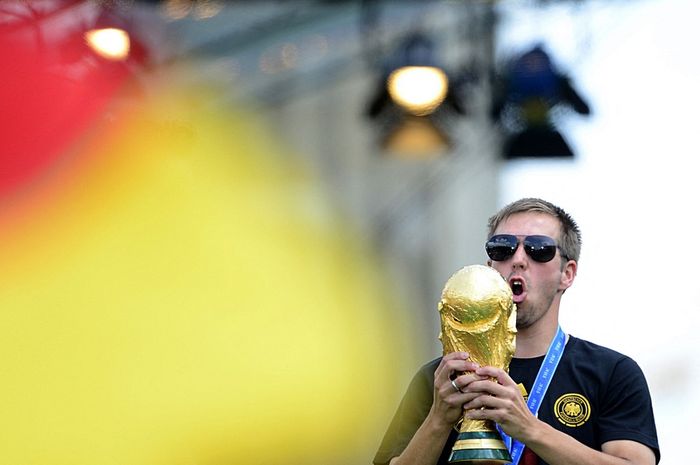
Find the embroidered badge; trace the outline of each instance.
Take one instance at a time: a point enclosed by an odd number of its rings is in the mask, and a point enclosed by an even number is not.
[[[583,425],[590,417],[590,403],[584,396],[574,393],[569,393],[563,395],[557,399],[554,405],[554,412],[557,419],[566,426],[573,427],[578,427]]]

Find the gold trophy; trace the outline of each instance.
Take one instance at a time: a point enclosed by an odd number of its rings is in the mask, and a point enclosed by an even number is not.
[[[498,271],[483,265],[472,265],[462,268],[450,277],[445,286],[438,306],[441,322],[441,330],[439,338],[443,345],[443,354],[459,351],[468,352],[470,360],[482,366],[492,366],[507,370],[515,350],[515,333],[516,309],[510,287]],[[449,463],[468,462],[483,465],[499,465],[511,462],[511,456],[493,422],[488,420],[474,420],[464,417],[459,428],[459,434],[449,459]]]

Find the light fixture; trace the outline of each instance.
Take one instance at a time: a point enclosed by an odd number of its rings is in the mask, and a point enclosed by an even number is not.
[[[496,85],[492,116],[500,122],[506,134],[502,155],[507,159],[526,157],[547,157],[570,158],[574,156],[574,152],[556,126],[552,111],[555,107],[567,106],[583,116],[591,113],[588,105],[573,87],[569,78],[556,70],[550,58],[541,45],[538,45],[516,58]]]
[[[409,113],[418,116],[425,116],[433,113],[444,100],[448,90],[448,78],[444,71],[436,67],[420,66],[406,66],[393,71],[387,80],[387,88],[392,99],[405,110]]]
[[[125,30],[117,28],[104,28],[100,29],[94,29],[90,30],[85,33],[85,39],[89,47],[98,55],[106,59],[116,61],[121,61],[128,58],[130,49],[130,39],[129,35]]]
[[[375,92],[369,103],[367,114],[371,119],[380,120],[381,146],[389,154],[404,158],[431,158],[447,151],[452,144],[447,127],[451,113],[464,114],[463,108],[450,84],[448,73],[439,66],[432,40],[420,33],[413,33],[404,39],[387,59]]]

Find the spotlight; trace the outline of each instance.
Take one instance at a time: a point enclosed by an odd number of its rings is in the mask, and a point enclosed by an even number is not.
[[[387,59],[375,93],[368,106],[367,115],[372,119],[379,120],[383,123],[380,127],[383,133],[381,139],[383,149],[396,155],[414,157],[429,157],[446,151],[452,145],[447,129],[449,113],[464,114],[464,110],[451,85],[447,72],[439,66],[433,42],[423,34],[415,33],[407,37]]]
[[[388,91],[393,101],[409,113],[418,116],[425,116],[433,113],[444,100],[448,90],[448,78],[444,71],[436,67],[416,66],[406,66],[391,72],[387,81]]]
[[[573,87],[568,77],[556,70],[549,55],[538,45],[515,59],[507,69],[504,77],[495,84],[495,97],[492,112],[493,118],[500,121],[507,134],[504,146],[504,158],[509,159],[524,157],[574,157],[574,152],[558,130],[552,116],[552,110],[556,107],[568,107],[585,116],[591,113],[588,105]]]
[[[144,65],[150,57],[142,40],[143,32],[137,21],[138,17],[135,7],[105,2],[102,4],[96,4],[98,12],[94,23],[88,26],[83,35],[84,45],[87,45],[90,52],[111,63],[112,66],[137,66]]]
[[[85,33],[85,39],[88,45],[95,53],[104,58],[110,60],[119,61],[124,60],[128,57],[130,48],[130,38],[128,33],[122,29],[114,28],[104,28],[102,29],[94,29],[90,30]]]

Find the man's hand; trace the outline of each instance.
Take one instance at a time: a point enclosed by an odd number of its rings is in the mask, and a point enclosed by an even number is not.
[[[469,419],[486,419],[491,420],[499,424],[505,433],[527,444],[527,434],[532,432],[538,421],[534,415],[530,412],[517,385],[504,370],[492,367],[482,367],[475,370],[476,377],[472,378],[470,382],[463,387],[462,391],[471,394],[471,399],[463,406]]]
[[[430,420],[444,427],[451,427],[458,422],[464,413],[463,405],[475,398],[474,394],[464,390],[463,387],[480,378],[473,372],[478,369],[478,365],[468,360],[468,354],[464,352],[454,352],[444,356],[435,372],[433,404],[428,416]]]
[[[462,387],[479,378],[474,372],[479,366],[468,360],[468,354],[463,352],[456,352],[444,356],[435,372],[433,402],[426,418],[402,453],[391,460],[390,465],[433,465],[437,462],[449,436],[451,429],[464,414],[463,405],[476,397],[473,393],[463,392]]]

